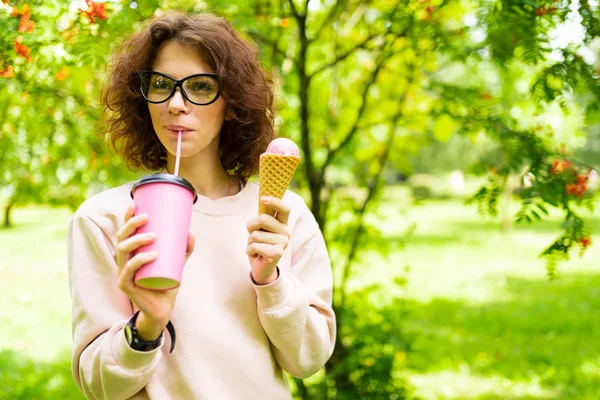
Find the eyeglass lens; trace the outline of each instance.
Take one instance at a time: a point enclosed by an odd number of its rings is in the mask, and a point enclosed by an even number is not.
[[[219,82],[211,76],[199,75],[190,77],[185,79],[182,85],[182,89],[184,93],[191,102],[198,104],[207,104],[213,101],[219,93]],[[168,77],[155,73],[148,73],[143,76],[142,85],[143,94],[148,101],[158,103],[166,101],[172,94],[174,90],[175,82]]]

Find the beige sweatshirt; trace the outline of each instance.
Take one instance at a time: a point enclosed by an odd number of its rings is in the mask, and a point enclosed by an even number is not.
[[[318,371],[332,354],[335,340],[335,317],[331,307],[332,295],[332,275],[326,247],[318,224],[300,196],[288,191],[283,199],[291,206],[289,225],[291,241],[279,264],[281,275],[275,282],[265,286],[256,286],[251,282],[249,261],[245,251],[248,237],[246,222],[257,214],[258,184],[248,183],[237,195],[214,200],[200,196],[193,208],[191,227],[196,236],[195,250],[186,264],[180,288],[171,318],[177,337],[174,353],[169,353],[170,338],[166,330],[160,347],[150,352],[132,350],[126,342],[123,327],[133,314],[129,298],[117,287],[116,234],[122,225],[126,208],[131,201],[129,184],[105,191],[85,201],[73,216],[68,233],[68,259],[72,306],[73,351],[72,366],[74,377],[81,390],[91,399],[206,399],[210,400],[243,399],[290,399],[291,395],[282,369],[297,377],[307,377]]]

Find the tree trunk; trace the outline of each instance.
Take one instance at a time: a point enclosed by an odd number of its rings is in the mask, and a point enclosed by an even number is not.
[[[307,53],[309,45],[306,29],[306,14],[295,14],[298,25],[300,48],[298,56],[299,93],[300,105],[300,122],[301,144],[304,154],[304,164],[308,183],[311,195],[311,210],[320,228],[324,230],[324,217],[321,208],[321,199],[322,181],[319,180],[313,162],[312,151],[309,136],[309,93],[310,79],[307,74]],[[294,379],[298,389],[297,394],[302,400],[308,400],[311,398],[302,380],[295,378]]]
[[[336,316],[337,329],[336,332],[336,344],[333,352],[325,367],[327,371],[332,371],[337,367],[341,365],[344,361],[348,357],[349,353],[342,341],[340,330],[343,324],[342,319],[344,318],[343,311],[334,302],[333,306],[333,310]],[[340,373],[336,371],[334,377],[335,385],[337,393],[350,393],[353,385],[349,378],[349,374],[345,372]]]
[[[303,400],[310,400],[311,398],[308,393],[305,385],[304,384],[302,379],[296,378],[294,377],[293,379],[297,387],[297,390],[296,395],[300,397]]]
[[[14,207],[15,202],[14,198],[10,198],[12,199],[9,199],[8,203],[5,207],[4,214],[4,225],[3,223],[4,228],[8,228],[12,227],[11,218],[11,212],[13,205]]]
[[[377,59],[375,68],[364,89],[363,100],[354,125],[341,144],[334,151],[330,153],[324,165],[318,171],[314,162],[310,140],[309,129],[310,111],[309,107],[310,101],[309,96],[311,79],[313,75],[309,75],[307,71],[307,57],[308,49],[311,43],[307,35],[307,23],[308,1],[304,2],[304,12],[298,10],[293,0],[288,0],[292,12],[298,24],[298,36],[299,48],[297,63],[299,86],[298,92],[300,104],[300,124],[301,144],[304,154],[303,162],[311,198],[311,210],[324,235],[328,205],[323,198],[325,183],[325,172],[334,155],[349,143],[358,130],[358,124],[367,106],[366,98],[370,87],[374,84],[389,54],[384,54],[384,45],[381,49],[382,53]],[[341,329],[344,323],[343,304],[337,304],[334,300],[333,309],[337,318],[336,345],[332,355],[326,364],[325,368],[328,373],[332,373],[337,394],[346,394],[355,392],[354,386],[350,379],[349,372],[334,371],[350,356],[348,350],[342,342]],[[353,261],[358,243],[358,239],[362,232],[362,219],[365,215],[364,211],[359,215],[360,225],[349,259],[349,264]],[[365,208],[373,197],[379,179],[382,171],[378,171],[369,190],[369,197],[366,201]],[[295,380],[298,385],[298,394],[303,398],[310,398],[301,380]],[[390,134],[390,146],[393,136],[393,128]],[[398,115],[393,123],[394,128],[400,115]],[[387,160],[389,149],[382,158]],[[381,162],[381,169],[385,168],[385,161]],[[391,15],[398,9],[398,4]]]
[[[503,197],[500,202],[502,221],[503,221],[502,228],[503,232],[508,232],[512,229],[513,221],[511,212],[510,212],[512,196],[512,185],[510,175],[506,175],[503,182]]]
[[[336,345],[332,356],[327,364],[328,369],[341,365],[348,355],[348,351],[343,344],[341,340],[340,329],[345,323],[344,316],[345,301],[347,293],[347,282],[351,273],[351,266],[355,259],[358,250],[360,238],[364,233],[364,221],[367,209],[372,201],[377,197],[379,186],[388,161],[390,152],[393,145],[396,134],[396,127],[403,113],[399,111],[392,120],[389,127],[388,136],[385,143],[384,152],[381,158],[378,170],[374,175],[368,185],[368,193],[356,217],[357,223],[357,227],[352,238],[351,247],[346,262],[344,266],[339,299],[339,304],[334,302],[333,308],[337,318]],[[353,385],[349,378],[349,373],[336,374],[334,379],[338,393],[352,393]],[[405,98],[403,95],[400,99],[400,104],[402,104]]]
[[[307,53],[309,45],[306,29],[306,15],[297,15],[300,47],[298,58],[299,90],[300,108],[301,138],[301,142],[305,157],[304,164],[306,171],[306,175],[310,190],[311,196],[311,210],[317,221],[320,227],[323,221],[321,210],[321,194],[322,182],[318,177],[313,163],[312,150],[309,138],[309,93],[310,79],[307,73]]]

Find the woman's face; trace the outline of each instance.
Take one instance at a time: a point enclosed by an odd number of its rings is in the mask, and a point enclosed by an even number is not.
[[[199,155],[210,156],[218,155],[219,149],[219,136],[226,110],[226,104],[221,96],[211,104],[202,106],[191,103],[184,97],[178,88],[172,98],[165,102],[157,104],[148,103],[149,110],[155,132],[160,141],[171,156],[176,155],[178,130],[182,132],[181,154],[182,158]],[[163,44],[152,67],[153,71],[163,73],[175,79],[179,80],[195,74],[210,73],[214,72],[196,50],[173,41]]]

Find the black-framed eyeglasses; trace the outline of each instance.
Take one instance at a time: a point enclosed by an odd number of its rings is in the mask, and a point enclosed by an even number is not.
[[[162,103],[168,101],[174,94],[177,88],[179,87],[184,98],[193,104],[198,105],[208,105],[216,101],[219,97],[221,93],[221,82],[217,74],[209,73],[196,74],[177,80],[163,73],[152,71],[139,71],[138,75],[140,79],[140,89],[145,100],[151,103]]]

